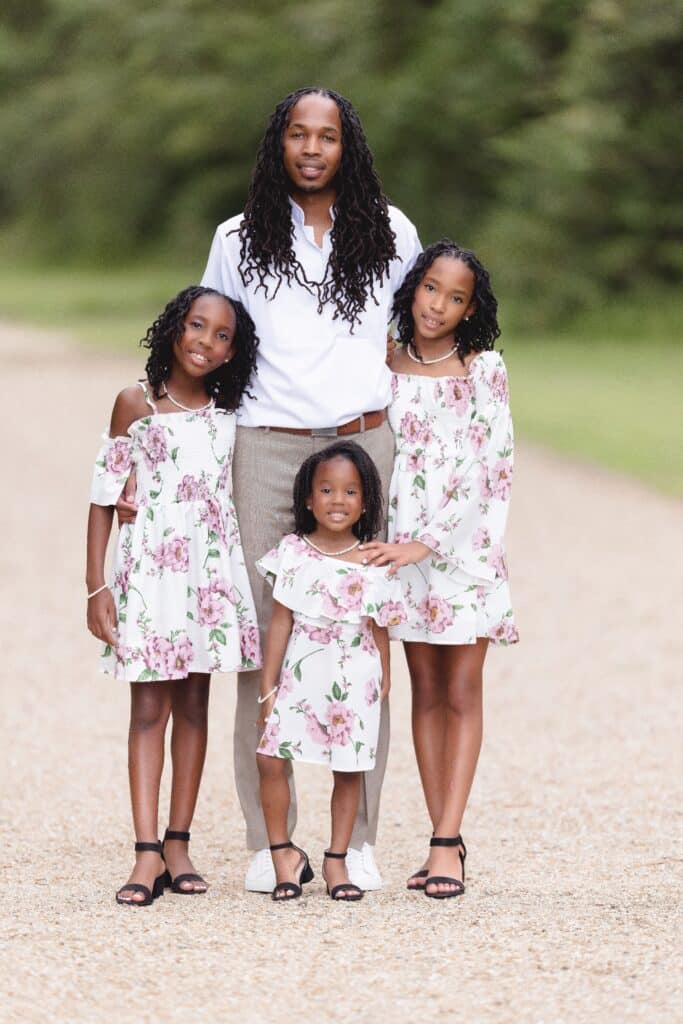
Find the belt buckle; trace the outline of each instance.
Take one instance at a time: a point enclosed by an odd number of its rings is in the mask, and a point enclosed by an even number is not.
[[[329,438],[338,437],[338,427],[331,427],[329,428],[320,428],[311,430],[311,437]]]

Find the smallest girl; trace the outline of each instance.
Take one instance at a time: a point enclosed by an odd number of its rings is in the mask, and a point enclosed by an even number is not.
[[[254,669],[261,663],[256,622],[232,498],[231,470],[236,410],[254,372],[257,343],[253,323],[242,305],[207,287],[189,287],[169,302],[142,340],[149,350],[145,379],[119,393],[94,471],[88,527],[87,553],[88,629],[105,644],[101,669],[130,684],[129,774],[137,860],[129,879],[115,897],[120,904],[139,907],[151,904],[167,887],[182,895],[206,892],[206,882],[195,873],[188,856],[189,830],[195,807],[205,757],[210,673]],[[113,519],[113,508],[132,469],[136,473],[137,518],[122,525],[114,559],[111,587],[105,580],[105,556]],[[170,717],[173,721],[171,740],[172,780],[168,827],[162,844],[158,840],[158,809],[166,727]]]
[[[305,761],[324,764],[333,770],[331,842],[322,868],[328,894],[335,900],[357,901],[364,895],[359,887],[349,882],[345,859],[359,802],[361,773],[375,767],[381,703],[390,689],[388,627],[405,619],[398,581],[389,578],[385,569],[362,565],[361,542],[372,539],[382,526],[382,491],[377,469],[363,448],[352,442],[339,442],[309,457],[298,471],[294,486],[295,530],[256,564],[259,570],[273,585],[273,613],[267,636],[261,685],[262,723],[266,726],[257,751],[261,798],[277,880],[272,896],[278,902],[302,896],[302,884],[314,878],[307,854],[292,843],[286,829],[290,797],[285,761]]]

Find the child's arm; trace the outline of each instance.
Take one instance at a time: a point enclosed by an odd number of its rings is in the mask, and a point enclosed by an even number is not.
[[[435,552],[421,541],[414,541],[399,543],[372,541],[359,545],[359,550],[364,552],[363,564],[369,564],[379,566],[390,564],[388,575],[393,576],[402,566],[419,562]]]
[[[261,698],[268,697],[259,706],[259,715],[258,724],[263,727],[272,710],[276,698],[279,675],[292,628],[293,620],[292,610],[273,599],[273,610],[266,638],[264,659],[261,677]]]
[[[376,645],[380,655],[382,677],[381,684],[380,700],[384,700],[388,694],[391,686],[390,671],[390,652],[389,637],[387,628],[381,626],[371,619],[372,630]]]
[[[108,587],[101,589],[105,584],[105,557],[113,520],[113,507],[92,502],[90,506],[87,531],[86,582],[87,594],[100,591],[88,600],[87,615],[88,629],[99,639],[114,646],[116,642],[117,615],[113,598]],[[125,437],[131,423],[145,413],[146,408],[141,390],[135,386],[124,389],[117,397],[112,413],[109,437]]]

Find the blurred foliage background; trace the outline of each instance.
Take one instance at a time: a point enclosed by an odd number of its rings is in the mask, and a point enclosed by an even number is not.
[[[249,5],[198,0],[168,0],[152,6],[124,0],[5,0],[0,16],[0,316],[66,324],[106,342],[140,337],[159,304],[202,271],[214,225],[242,208],[258,142],[276,101],[302,84],[324,84],[349,96],[361,114],[387,193],[416,223],[424,243],[447,234],[476,249],[492,271],[510,341],[525,374],[518,420],[530,434],[571,452],[590,454],[682,493],[683,482],[670,485],[671,464],[652,471],[600,451],[632,448],[646,428],[644,413],[632,420],[637,388],[662,385],[683,367],[674,339],[682,265],[683,206],[680,199],[683,6],[676,0],[438,0],[253,0]],[[598,405],[583,442],[568,441],[570,405],[585,397],[571,389],[564,404],[552,393],[579,374],[593,373]],[[608,446],[601,443],[600,390],[618,388],[622,421]],[[674,400],[667,429],[680,425]],[[590,357],[597,345],[606,350],[606,360]]]

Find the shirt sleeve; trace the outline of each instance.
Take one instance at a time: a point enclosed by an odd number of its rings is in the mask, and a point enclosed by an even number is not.
[[[464,455],[457,458],[447,483],[443,487],[443,494],[438,512],[427,526],[415,532],[415,538],[430,547],[437,557],[472,577],[473,582],[492,582],[497,578],[507,579],[504,540],[508,514],[513,466],[513,431],[508,399],[507,376],[501,357],[497,356],[487,379],[482,385],[482,409],[471,419],[463,449]]]
[[[398,259],[393,262],[391,279],[392,289],[394,293],[401,287],[406,276],[412,268],[423,249],[418,236],[417,230],[410,220],[399,210],[392,208],[392,227],[396,236],[396,246]]]
[[[105,506],[115,505],[121,493],[132,468],[132,439],[127,436],[119,436],[112,438],[106,431],[102,436],[103,443],[98,453],[94,468],[90,494],[90,503]]]
[[[210,249],[206,267],[201,282],[202,286],[212,288],[231,298],[244,302],[242,281],[238,269],[238,260],[236,256],[237,235],[227,237],[232,228],[231,222],[227,222],[217,227]],[[235,230],[240,226],[236,223]]]

